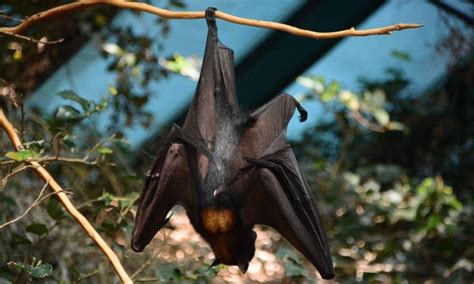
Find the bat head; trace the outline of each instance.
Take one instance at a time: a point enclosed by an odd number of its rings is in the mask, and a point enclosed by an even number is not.
[[[214,254],[216,258],[212,264],[211,267],[219,264],[234,265],[238,266],[242,273],[246,273],[250,262],[254,255],[255,251],[255,245],[256,233],[250,228],[240,229],[240,232],[234,232],[230,234],[215,236],[208,239]]]

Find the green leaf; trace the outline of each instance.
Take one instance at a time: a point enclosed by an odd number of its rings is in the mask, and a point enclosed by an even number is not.
[[[337,92],[335,92],[326,91],[321,94],[321,99],[323,102],[327,102],[331,100],[335,97],[336,93]]]
[[[118,90],[117,89],[114,85],[109,85],[109,89],[108,87],[109,92],[112,96],[116,96],[118,94]]]
[[[429,231],[436,228],[437,227],[441,224],[441,219],[439,215],[435,214],[436,215],[431,215],[428,220],[427,224],[423,227],[423,230],[428,231]]]
[[[71,90],[64,90],[66,91],[62,91],[57,94],[58,95],[64,99],[65,99],[79,103],[84,111],[86,113],[93,104],[94,103],[81,97]]]
[[[115,197],[115,196],[108,192],[104,192],[102,196],[101,197],[102,201],[103,201],[105,206],[108,207]]]
[[[107,147],[99,147],[97,150],[99,153],[104,155],[108,154],[112,154],[113,152],[113,150]]]
[[[8,158],[19,162],[27,160],[27,159],[37,157],[39,154],[36,152],[32,150],[20,150],[22,151],[12,152],[8,152],[4,155]]]
[[[78,110],[71,106],[65,105],[64,106],[60,106],[56,111],[55,115],[55,119],[59,121],[66,122],[77,122],[81,121],[84,117]]]
[[[409,53],[397,50],[392,50],[391,53],[392,56],[397,59],[402,60],[400,61],[410,62],[412,59]]]
[[[48,202],[47,208],[47,212],[50,217],[55,220],[59,220],[63,218],[64,216],[61,205],[57,199],[56,197],[51,197]]]
[[[51,264],[47,263],[43,263],[37,266],[33,266],[28,264],[18,263],[14,262],[13,264],[18,268],[25,271],[33,277],[36,278],[45,278],[52,275],[53,271],[53,267]]]
[[[463,205],[455,196],[450,202],[451,207],[458,211],[462,210],[463,209]]]
[[[21,235],[17,233],[13,233],[12,236],[12,242],[18,245],[32,244],[30,243],[32,242],[28,240],[28,239]]]
[[[46,234],[48,231],[48,227],[47,229],[46,225],[38,223],[35,223],[28,226],[27,225],[26,231],[37,235],[40,236]]]

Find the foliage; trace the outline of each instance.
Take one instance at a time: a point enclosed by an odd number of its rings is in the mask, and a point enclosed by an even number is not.
[[[462,153],[448,149],[460,147],[474,138],[472,134],[458,129],[469,128],[462,116],[472,115],[474,104],[465,105],[465,113],[451,112],[453,102],[449,100],[435,100],[440,94],[451,93],[449,78],[446,89],[420,96],[406,96],[403,91],[410,83],[399,70],[391,69],[387,71],[387,78],[380,81],[361,80],[361,92],[353,92],[341,89],[336,82],[325,83],[322,77],[308,77],[298,80],[309,89],[302,99],[318,100],[326,111],[315,127],[308,130],[301,141],[294,141],[300,157],[306,158],[304,164],[310,183],[320,186],[316,199],[323,200],[321,208],[325,214],[337,269],[336,274],[339,280],[355,278],[360,281],[400,281],[406,278],[416,282],[437,279],[446,282],[467,281],[471,279],[473,251],[468,247],[472,240],[472,229],[473,207],[471,173],[472,158],[468,158],[467,153],[472,152],[472,146],[464,148]],[[443,129],[437,140],[449,139],[449,143],[430,148],[423,143],[434,129]],[[460,83],[457,88],[469,88],[469,80],[453,77]],[[466,162],[458,164],[454,174],[449,161],[458,159]],[[441,115],[452,122],[448,128],[439,118]],[[434,149],[437,153],[437,158],[425,159]],[[360,116],[354,116],[354,112],[360,110]],[[469,90],[463,96],[469,96]]]
[[[472,248],[473,190],[473,135],[474,107],[471,76],[474,65],[470,57],[466,64],[454,68],[442,88],[419,95],[406,94],[410,79],[397,69],[388,69],[383,80],[361,79],[360,90],[346,90],[339,83],[320,76],[301,77],[297,80],[308,89],[301,100],[318,101],[325,111],[321,119],[293,144],[304,171],[315,192],[329,236],[338,281],[422,282],[432,280],[442,282],[472,282],[474,252]],[[107,93],[93,100],[84,99],[81,90],[63,90],[56,95],[62,105],[51,113],[25,107],[23,102],[49,71],[35,69],[41,63],[56,65],[68,59],[68,52],[59,53],[57,47],[45,47],[11,38],[0,43],[0,69],[12,71],[0,78],[0,106],[9,110],[9,115],[21,133],[27,149],[17,152],[13,151],[4,135],[0,135],[0,172],[0,225],[12,219],[30,206],[43,185],[25,166],[25,161],[35,160],[43,164],[72,195],[71,199],[112,247],[134,279],[146,281],[202,282],[283,280],[288,282],[312,280],[315,271],[307,261],[270,229],[258,227],[257,251],[245,279],[238,271],[221,265],[208,269],[213,260],[209,248],[193,231],[180,209],[143,254],[131,252],[129,242],[138,194],[142,188],[143,174],[152,161],[152,156],[129,145],[122,129],[137,123],[149,128],[154,117],[144,109],[151,95],[150,83],[165,78],[172,71],[195,79],[197,61],[177,54],[162,56],[150,37],[110,22],[116,12],[106,9],[97,9],[77,15],[66,25],[56,29],[36,28],[33,33],[52,39],[77,32],[79,40],[95,31],[101,56],[107,59],[109,71],[116,76]],[[24,283],[46,279],[47,283],[66,282],[109,283],[113,272],[100,252],[61,206],[53,194],[33,209],[25,218],[0,230],[0,283]],[[41,1],[32,6],[25,0],[5,5],[5,13],[19,18],[55,5],[58,1]],[[159,35],[164,36],[170,31],[167,21],[157,20]],[[112,113],[106,130],[98,126],[98,116]],[[393,51],[393,56],[408,64],[411,56],[401,51]],[[172,0],[165,4],[177,9],[183,7],[182,1]],[[1,18],[0,24],[12,24],[9,20]],[[41,76],[29,74],[34,68]]]

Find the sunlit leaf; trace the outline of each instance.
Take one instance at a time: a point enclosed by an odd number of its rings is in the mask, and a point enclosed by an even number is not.
[[[20,150],[22,151],[12,152],[8,152],[4,155],[10,159],[21,162],[31,158],[37,157],[39,154],[36,152],[32,150]]]
[[[101,148],[100,146],[97,150],[99,153],[105,155],[114,153],[112,152],[114,151],[110,148],[102,146]]]
[[[104,203],[104,204],[106,207],[110,206],[111,202],[114,200],[115,196],[108,192],[104,192],[101,197],[101,199]]]
[[[382,125],[385,125],[389,123],[390,119],[388,112],[382,109],[376,109],[373,114],[378,123]]]
[[[116,87],[112,85],[111,86],[110,84],[108,89],[110,94],[114,96],[118,94],[118,91]]]
[[[16,60],[21,60],[23,56],[22,51],[23,50],[18,49],[20,50],[15,50],[14,54],[13,55],[13,59]]]
[[[117,56],[123,54],[124,52],[119,46],[113,43],[106,43],[104,44],[103,44],[102,48],[105,52],[110,54],[113,55]]]

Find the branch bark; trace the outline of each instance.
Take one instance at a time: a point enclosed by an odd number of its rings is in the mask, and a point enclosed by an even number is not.
[[[168,19],[198,19],[205,18],[205,11],[172,11],[164,9],[144,3],[131,2],[122,0],[80,0],[77,2],[61,5],[45,11],[32,15],[16,26],[10,27],[0,27],[0,33],[8,35],[19,35],[28,29],[35,23],[53,17],[99,5],[109,5],[124,9],[140,11],[152,14]],[[215,16],[223,20],[237,24],[265,28],[286,32],[298,36],[316,39],[328,39],[339,38],[349,36],[364,36],[389,34],[394,31],[422,27],[422,25],[401,23],[393,25],[371,29],[361,30],[357,30],[353,27],[348,29],[332,32],[319,32],[302,29],[286,24],[274,22],[250,19],[236,16],[220,11],[216,11]]]
[[[66,194],[63,189],[45,168],[41,164],[36,161],[27,161],[35,171],[56,194],[63,206],[69,213],[79,224],[90,238],[94,241],[109,260],[118,275],[123,283],[133,283],[131,279],[123,267],[118,257],[88,221],[76,208],[72,203]],[[0,109],[0,125],[6,132],[14,147],[17,151],[25,149],[19,138],[16,130],[5,115],[2,109]]]

